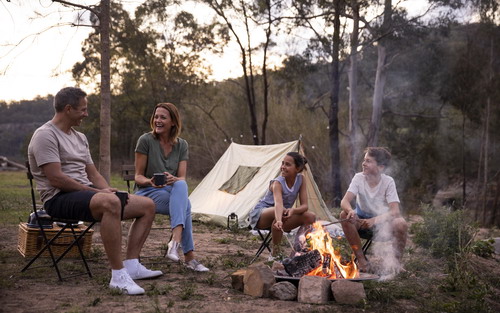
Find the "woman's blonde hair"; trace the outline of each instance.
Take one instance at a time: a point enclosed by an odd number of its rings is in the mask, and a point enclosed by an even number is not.
[[[155,106],[152,115],[150,119],[150,125],[153,134],[155,138],[159,138],[158,137],[155,131],[155,126],[154,121],[156,112],[158,108],[163,108],[168,111],[173,124],[169,135],[172,143],[176,143],[177,139],[181,132],[182,127],[182,123],[180,117],[179,111],[175,105],[171,103],[160,103]]]

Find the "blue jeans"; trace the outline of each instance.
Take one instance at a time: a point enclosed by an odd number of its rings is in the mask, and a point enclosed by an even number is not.
[[[192,233],[192,228],[191,205],[188,196],[188,190],[187,183],[183,180],[179,180],[172,185],[168,185],[162,188],[148,187],[139,189],[136,193],[138,195],[149,197],[155,202],[156,208],[156,213],[170,216],[171,228],[173,229],[179,225],[183,226],[181,244],[184,254],[190,251],[194,250],[194,245]]]

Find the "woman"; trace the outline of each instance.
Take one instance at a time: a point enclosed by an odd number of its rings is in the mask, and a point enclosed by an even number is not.
[[[170,215],[172,234],[168,247],[166,257],[174,261],[179,261],[178,249],[182,247],[186,268],[202,272],[210,270],[194,259],[194,245],[192,233],[191,205],[188,198],[188,188],[186,182],[188,151],[188,143],[183,139],[178,137],[181,131],[182,124],[177,108],[172,103],[161,103],[156,105],[150,120],[151,131],[142,135],[138,140],[135,152],[135,181],[138,189],[135,194],[149,197],[154,200],[156,207],[156,213]],[[154,173],[164,173],[166,178],[164,184],[156,185],[154,179]]]
[[[302,155],[296,152],[289,152],[283,159],[281,167],[281,175],[271,181],[265,196],[260,200],[250,214],[250,223],[252,228],[263,229],[267,229],[271,228],[273,245],[272,252],[270,259],[273,259],[280,254],[279,246],[281,242],[283,231],[289,232],[293,229],[302,225],[314,223],[316,218],[315,214],[308,211],[306,184],[301,173],[304,168],[307,161]],[[298,196],[300,201],[300,206],[293,208],[292,207],[295,202]]]

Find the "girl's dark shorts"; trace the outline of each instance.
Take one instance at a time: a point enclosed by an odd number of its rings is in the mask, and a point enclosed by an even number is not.
[[[86,190],[81,191],[67,192],[60,192],[44,204],[44,208],[50,216],[57,218],[71,219],[88,222],[92,222],[96,221],[93,217],[90,210],[90,202],[92,198],[97,192]]]

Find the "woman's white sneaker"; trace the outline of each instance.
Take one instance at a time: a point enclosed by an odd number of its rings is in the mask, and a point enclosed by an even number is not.
[[[205,272],[209,271],[209,269],[201,264],[201,263],[194,259],[193,259],[188,262],[185,263],[185,266],[190,269],[196,271],[201,272]]]
[[[166,257],[175,262],[179,262],[180,258],[179,257],[178,250],[181,244],[173,240],[172,240],[168,243],[167,248],[168,246],[167,250]]]

